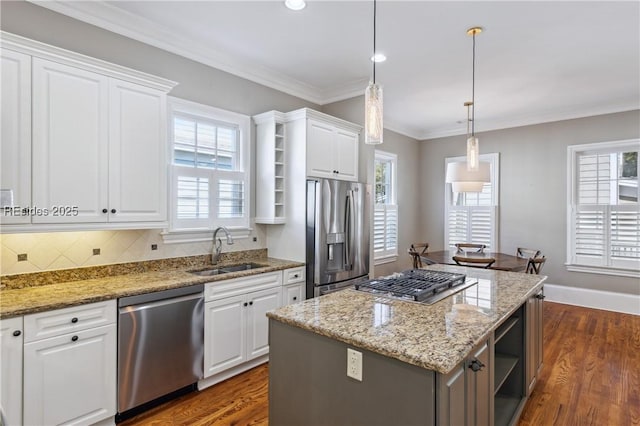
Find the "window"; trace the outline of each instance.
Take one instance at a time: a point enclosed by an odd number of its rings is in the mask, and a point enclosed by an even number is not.
[[[182,100],[171,98],[170,135],[172,154],[172,180],[171,231],[211,230],[219,226],[226,226],[230,228],[248,228],[249,223],[248,186],[248,159],[249,117]]]
[[[569,198],[568,251],[568,269],[574,271],[602,273],[631,276],[640,276],[640,214],[638,176],[638,157],[640,150],[640,140],[632,140],[568,146],[568,194]]]
[[[474,193],[453,193],[451,184],[445,182],[445,248],[450,249],[457,243],[473,243],[484,244],[492,251],[497,251],[497,212],[499,196],[499,153],[480,155],[480,161],[490,162],[491,176],[491,182],[484,184],[482,192]],[[451,162],[466,162],[466,157],[446,158],[445,166]]]
[[[376,150],[375,155],[375,200],[374,223],[374,232],[373,239],[375,264],[381,264],[396,261],[398,254],[397,246],[398,220],[398,209],[396,197],[397,179],[396,181],[397,155]]]

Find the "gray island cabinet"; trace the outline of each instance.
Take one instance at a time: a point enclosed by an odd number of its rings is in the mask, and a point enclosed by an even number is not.
[[[402,426],[409,425],[510,425],[516,423],[542,365],[542,286],[546,277],[509,272],[433,264],[429,269],[466,273],[468,277],[478,280],[476,284],[432,305],[396,300],[348,289],[281,308],[270,312],[269,419],[273,426],[360,425]]]

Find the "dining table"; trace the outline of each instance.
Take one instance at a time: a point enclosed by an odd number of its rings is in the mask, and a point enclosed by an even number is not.
[[[428,252],[420,256],[429,263],[437,263],[442,264],[457,265],[453,258],[454,255],[466,257],[483,258],[494,258],[495,261],[488,269],[518,272],[523,272],[527,269],[528,259],[504,253],[484,251],[482,252],[475,252],[451,250]]]

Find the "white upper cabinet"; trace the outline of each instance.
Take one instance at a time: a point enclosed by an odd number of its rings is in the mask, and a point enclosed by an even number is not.
[[[359,135],[357,131],[342,127],[338,118],[335,123],[312,119],[308,119],[307,128],[307,176],[357,181],[358,176],[358,147]]]
[[[30,208],[30,215],[7,215],[4,209],[1,231],[5,232],[119,228],[150,228],[167,226],[167,125],[166,94],[176,83],[164,79],[7,33],[2,31],[2,206],[9,204]]]
[[[166,95],[161,91],[126,82],[110,79],[110,97],[109,166],[109,221],[114,222],[153,221],[163,221],[167,219],[166,130],[165,120],[166,114]]]
[[[0,128],[1,132],[0,173],[1,190],[0,197],[0,209],[3,209],[0,221],[4,224],[29,223],[29,216],[22,216],[17,214],[17,209],[31,206],[31,56],[5,49],[0,52],[1,64],[0,74],[1,80],[1,119]],[[16,212],[4,211],[5,207],[16,207]]]
[[[107,221],[108,214],[102,210],[108,209],[108,78],[102,75],[34,57],[33,65],[33,206],[50,209],[56,206],[77,208],[77,213],[54,215],[53,211],[49,214],[33,215],[33,223],[88,222]]]

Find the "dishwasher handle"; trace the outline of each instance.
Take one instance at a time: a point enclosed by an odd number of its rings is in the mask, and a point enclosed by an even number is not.
[[[177,303],[186,302],[191,300],[204,299],[203,294],[192,294],[188,295],[179,297],[175,297],[168,299],[164,299],[147,303],[144,303],[133,305],[124,306],[119,308],[120,315],[154,308]]]
[[[194,286],[183,287],[161,291],[142,294],[140,295],[124,297],[118,299],[118,307],[122,308],[127,306],[143,304],[158,301],[194,294],[202,296],[204,289],[204,284],[192,285]]]

